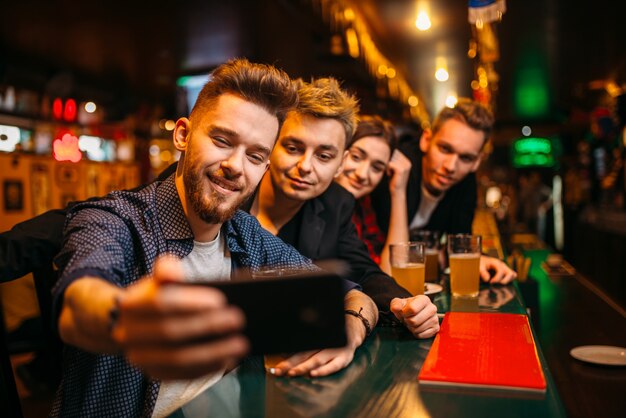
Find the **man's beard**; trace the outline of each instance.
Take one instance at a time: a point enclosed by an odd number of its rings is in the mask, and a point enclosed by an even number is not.
[[[183,181],[187,194],[188,200],[194,212],[205,222],[209,224],[220,224],[230,219],[246,200],[250,196],[251,192],[242,194],[238,200],[233,203],[230,207],[224,208],[220,207],[228,198],[214,191],[206,192],[203,188],[203,181],[206,174],[192,163],[190,164],[185,164],[183,170]],[[221,177],[230,180],[221,169],[210,174],[213,176]]]

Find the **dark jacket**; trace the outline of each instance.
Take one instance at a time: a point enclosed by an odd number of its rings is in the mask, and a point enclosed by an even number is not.
[[[63,230],[67,209],[51,210],[31,219],[17,224],[11,229],[0,234],[0,282],[10,281],[23,276],[30,272],[51,266],[54,257],[60,249],[63,237]]]
[[[360,284],[365,292],[373,299],[382,313],[381,319],[388,320],[392,317],[384,314],[389,310],[389,304],[394,297],[411,297],[410,293],[400,286],[389,276],[382,271],[369,255],[365,245],[359,238],[352,220],[354,210],[355,200],[351,194],[339,185],[333,182],[329,188],[319,197],[307,201],[300,210],[302,215],[298,242],[287,242],[296,248],[301,254],[314,260],[335,259],[345,260],[351,268],[350,280]]]
[[[471,173],[461,181],[448,190],[433,212],[427,224],[422,229],[451,233],[470,233],[477,201],[477,188],[475,173]],[[423,154],[419,148],[419,141],[413,141],[399,145],[400,151],[409,158],[412,164],[407,189],[407,201],[408,219],[409,225],[419,209],[421,197],[422,167],[422,158]],[[376,213],[377,221],[382,231],[386,233],[389,227],[390,205],[389,181],[386,176],[372,194],[372,205]]]

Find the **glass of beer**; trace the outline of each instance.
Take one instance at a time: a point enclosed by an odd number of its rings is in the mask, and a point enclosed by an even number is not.
[[[405,242],[390,245],[390,261],[392,272],[392,276],[398,284],[406,289],[414,296],[424,294],[425,280],[425,247],[424,243],[418,242]]]
[[[461,234],[456,235],[450,235],[448,238],[448,251],[450,270],[450,288],[453,297],[478,297],[480,279],[479,276],[479,265],[481,253],[481,236],[477,235]]]
[[[426,282],[437,282],[439,277],[439,241],[440,235],[438,231],[433,231],[412,229],[410,232],[410,240],[414,242],[423,242],[425,245],[425,278]]]

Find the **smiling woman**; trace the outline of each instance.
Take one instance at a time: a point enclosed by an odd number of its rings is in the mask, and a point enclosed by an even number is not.
[[[344,164],[344,169],[336,181],[353,194],[355,198],[359,199],[371,193],[381,180],[390,161],[392,153],[395,149],[397,140],[391,124],[376,116],[370,116],[364,115],[361,119],[354,134],[347,158]]]
[[[362,116],[356,130],[344,164],[343,172],[335,180],[357,199],[353,219],[359,237],[364,241],[373,260],[379,264],[382,270],[390,274],[389,255],[389,243],[408,241],[406,201],[406,188],[411,164],[405,156],[395,150],[397,139],[392,125],[377,116]],[[382,180],[386,171],[389,176],[392,214],[389,220],[389,231],[386,237],[381,231],[371,205],[370,194]]]

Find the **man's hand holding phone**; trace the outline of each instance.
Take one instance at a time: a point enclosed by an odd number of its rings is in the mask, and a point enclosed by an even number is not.
[[[184,270],[180,261],[172,257],[163,257],[156,261],[152,277],[146,277],[121,292],[118,298],[117,317],[111,331],[112,338],[120,347],[129,361],[154,378],[165,379],[185,379],[194,378],[232,366],[249,352],[249,342],[241,333],[245,326],[245,317],[238,307],[229,304],[221,290],[206,286],[192,286],[184,283]]]

